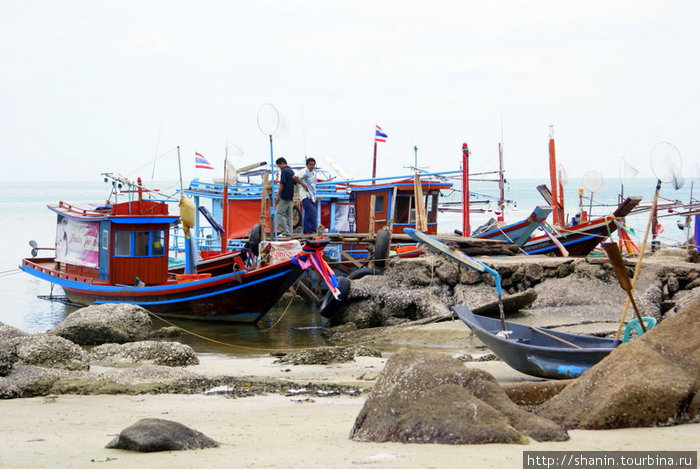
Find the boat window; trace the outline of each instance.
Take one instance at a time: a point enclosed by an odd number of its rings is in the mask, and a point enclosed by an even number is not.
[[[131,250],[131,232],[125,231],[116,231],[115,234],[115,239],[114,256],[130,256]]]
[[[156,257],[165,255],[165,233],[162,229],[155,231],[119,231],[115,232],[115,240],[114,257]]]
[[[160,256],[164,255],[164,231],[155,231],[151,233],[152,250],[151,255],[154,256]]]
[[[143,257],[148,256],[149,242],[149,232],[134,232],[134,256]]]
[[[375,213],[378,213],[384,211],[384,196],[376,196],[375,205]]]
[[[395,220],[396,223],[410,223],[411,221],[412,196],[408,195],[398,195],[396,199]]]
[[[427,194],[426,199],[427,213],[428,223],[437,223],[438,194]]]

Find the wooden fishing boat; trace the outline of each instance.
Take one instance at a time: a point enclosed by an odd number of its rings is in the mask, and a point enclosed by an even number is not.
[[[140,305],[152,312],[167,316],[194,319],[241,321],[259,321],[289,287],[297,281],[303,272],[306,258],[324,250],[327,240],[308,240],[299,253],[289,259],[267,265],[249,265],[246,251],[227,252],[200,262],[198,271],[194,272],[181,266],[169,267],[170,226],[181,218],[169,214],[167,202],[143,199],[140,189],[138,200],[87,208],[81,208],[64,202],[48,207],[57,214],[57,233],[54,257],[24,258],[20,268],[29,274],[62,287],[69,302],[79,305],[111,303],[126,303]]]
[[[557,255],[563,255],[562,245],[571,257],[583,257],[589,254],[602,242],[618,229],[618,223],[634,209],[641,202],[641,197],[629,197],[623,201],[613,213],[607,216],[569,227],[554,227],[550,233],[529,239],[521,248],[528,254],[546,254],[553,253]]]
[[[619,340],[573,334],[552,330],[545,330],[508,321],[505,322],[505,335],[500,320],[474,314],[467,306],[456,306],[451,309],[492,352],[517,371],[533,376],[558,379],[575,378],[596,364],[604,358],[621,343]]]
[[[471,236],[476,238],[496,240],[501,240],[511,242],[521,247],[529,240],[533,232],[544,223],[546,219],[553,209],[551,206],[538,206],[533,211],[529,217],[516,223],[493,229],[487,229],[482,232],[474,232]]]

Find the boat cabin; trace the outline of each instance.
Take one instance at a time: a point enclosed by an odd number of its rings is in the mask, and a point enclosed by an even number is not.
[[[63,202],[49,208],[57,214],[55,257],[56,269],[69,275],[93,279],[91,283],[131,285],[151,285],[167,283],[168,276],[169,227],[180,218],[168,214],[168,206],[165,202],[150,200],[135,200],[115,204],[85,209]]]
[[[355,232],[364,233],[369,232],[372,209],[371,202],[374,195],[374,222],[375,232],[391,223],[393,233],[403,233],[403,227],[415,227],[417,201],[414,180],[408,179],[388,184],[370,185],[353,188],[356,223]],[[438,198],[441,190],[451,189],[452,184],[432,180],[420,180],[422,196],[422,200],[427,220],[427,233],[433,234],[437,233]]]

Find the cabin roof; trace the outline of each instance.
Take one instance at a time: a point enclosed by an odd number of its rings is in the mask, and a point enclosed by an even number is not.
[[[68,218],[83,221],[100,221],[107,220],[116,223],[133,223],[138,224],[161,223],[175,223],[180,217],[168,214],[168,207],[165,202],[149,200],[136,200],[110,205],[87,204],[82,207],[61,201],[56,205],[47,205],[49,209]]]

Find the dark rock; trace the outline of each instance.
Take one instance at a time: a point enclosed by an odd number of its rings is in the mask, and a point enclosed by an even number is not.
[[[105,344],[94,347],[90,354],[92,360],[108,366],[116,366],[128,364],[143,363],[166,366],[186,366],[199,364],[199,360],[191,347],[182,343],[151,341],[142,341],[123,344]]]
[[[670,275],[666,280],[666,285],[668,292],[669,296],[673,296],[680,288],[679,282],[677,277],[673,275]]]
[[[480,370],[467,368],[458,360],[437,352],[413,352],[402,350],[391,357],[356,420],[351,433],[351,438],[359,441],[463,444],[474,443],[527,443],[526,434],[539,441],[551,440],[560,441],[568,439],[567,432],[552,422],[524,411],[515,406],[491,375]]]
[[[29,334],[13,326],[2,323],[0,323],[0,342],[8,340],[16,337],[20,337],[29,335]]]
[[[563,278],[569,275],[573,272],[573,268],[572,264],[563,264],[556,268],[556,277],[561,278]]]
[[[164,327],[151,332],[148,338],[155,339],[179,339],[183,330],[176,326],[167,326],[169,327]]]
[[[45,334],[32,334],[25,336],[17,337],[6,342],[7,346],[15,358],[17,364],[72,370],[89,370],[89,356],[81,347],[63,338]]]
[[[649,426],[687,421],[697,415],[698,407],[691,404],[700,391],[700,299],[697,298],[674,316],[663,320],[657,326],[634,341],[621,345],[602,361],[586,372],[557,395],[543,404],[538,413],[560,423],[568,428],[584,428],[599,429]]]
[[[481,276],[478,272],[471,270],[462,270],[460,277],[460,283],[469,285],[476,284],[481,282]]]
[[[447,262],[440,262],[435,268],[435,274],[442,283],[452,286],[456,285],[460,280],[460,273],[458,269],[454,264]]]
[[[539,264],[533,263],[531,264],[526,264],[524,271],[526,278],[536,283],[542,280],[544,276],[544,268]]]
[[[140,306],[125,304],[104,304],[88,306],[72,313],[63,321],[47,333],[60,336],[80,345],[97,345],[107,343],[122,343],[146,340],[149,336],[152,327],[152,323],[147,311]]]
[[[10,372],[12,368],[15,358],[10,348],[11,347],[6,347],[0,346],[0,377],[7,376]]]
[[[145,452],[184,450],[211,448],[220,446],[217,442],[199,432],[177,422],[162,419],[150,418],[145,418],[122,430],[119,435],[107,444],[106,448]]]
[[[527,307],[537,299],[537,292],[531,288],[515,294],[503,295],[503,305],[505,314],[511,314]],[[476,307],[473,311],[475,313],[481,315],[494,317],[500,314],[498,303],[497,301]]]

